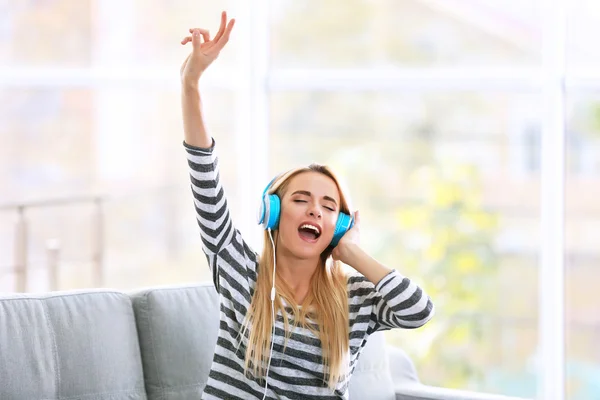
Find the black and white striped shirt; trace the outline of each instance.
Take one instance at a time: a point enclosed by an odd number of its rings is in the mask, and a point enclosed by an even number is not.
[[[219,180],[218,159],[214,150],[214,140],[211,148],[203,149],[183,143],[187,153],[194,202],[203,246],[220,299],[220,327],[212,365],[202,399],[234,399],[239,400],[262,399],[264,391],[264,381],[256,381],[244,376],[244,346],[239,346],[239,333],[253,294],[257,276],[258,256],[244,241],[239,231],[233,226],[223,188]],[[359,274],[351,274],[348,279],[348,292],[350,335],[349,374],[332,392],[324,382],[321,347],[319,339],[307,329],[295,326],[283,353],[284,328],[282,315],[276,317],[275,334],[267,394],[268,399],[302,400],[311,399],[327,400],[348,399],[348,383],[360,353],[370,334],[376,331],[394,328],[414,328],[422,326],[433,316],[433,305],[430,299],[420,287],[394,270],[375,285]]]

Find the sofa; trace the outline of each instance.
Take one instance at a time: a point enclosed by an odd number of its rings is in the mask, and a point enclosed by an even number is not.
[[[0,294],[0,400],[176,400],[200,399],[210,368],[218,327],[218,297],[211,283],[140,289],[129,292],[101,289],[54,292],[39,294]],[[376,333],[371,338],[362,354],[350,384],[350,399],[386,400],[403,399],[407,400],[432,399],[509,400],[509,397],[489,395],[431,387],[420,383],[413,364],[401,349],[387,348],[382,333]]]

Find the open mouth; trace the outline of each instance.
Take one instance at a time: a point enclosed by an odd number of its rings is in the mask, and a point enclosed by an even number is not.
[[[316,225],[305,223],[298,228],[298,231],[301,238],[306,240],[312,242],[316,241],[320,236],[321,232],[320,228]]]

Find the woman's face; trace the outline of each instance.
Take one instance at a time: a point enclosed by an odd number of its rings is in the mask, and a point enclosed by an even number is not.
[[[311,171],[298,174],[291,179],[281,201],[281,215],[279,225],[279,240],[281,245],[295,256],[302,259],[316,258],[326,249],[332,240],[340,206],[340,196],[335,182],[330,178],[320,173]]]

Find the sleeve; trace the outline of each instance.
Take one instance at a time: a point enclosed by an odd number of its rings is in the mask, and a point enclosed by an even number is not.
[[[220,279],[233,280],[241,282],[256,278],[256,269],[248,266],[257,262],[257,256],[243,240],[233,224],[224,190],[219,178],[218,158],[214,150],[215,146],[214,138],[211,147],[207,148],[196,147],[183,142],[187,155],[192,192],[197,222],[199,226],[203,251],[206,255],[214,284],[217,291],[221,292]]]
[[[432,318],[435,312],[433,303],[424,290],[408,278],[403,276],[398,271],[394,270],[379,281],[367,296],[368,301],[371,305],[371,310],[369,326],[369,333],[380,330],[386,330],[394,328],[414,329],[422,326]]]
[[[208,148],[202,148],[183,143],[186,151],[197,222],[200,228],[203,250],[208,257],[217,253],[232,241],[234,232],[226,197],[220,181],[218,159],[214,150],[215,144],[213,139],[212,147]]]

